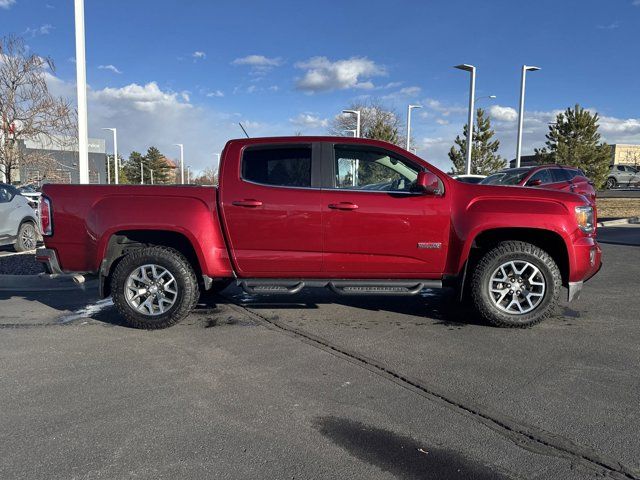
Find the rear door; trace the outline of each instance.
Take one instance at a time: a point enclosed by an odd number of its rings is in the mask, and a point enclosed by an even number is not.
[[[245,277],[319,276],[322,270],[321,196],[319,187],[318,154],[312,144],[249,145],[239,152],[240,162],[230,160],[221,173],[220,198],[225,227],[233,261],[237,272]]]
[[[14,222],[11,216],[14,207],[11,202],[14,196],[14,194],[10,188],[6,186],[0,185],[0,241],[10,236],[16,235],[17,231],[17,225],[13,225]]]
[[[322,197],[324,255],[324,271],[327,277],[350,278],[431,278],[439,276],[444,269],[445,253],[448,245],[450,216],[448,199],[445,192],[440,196],[418,194],[410,190],[422,166],[394,152],[379,148],[354,144],[343,145],[326,143],[323,149],[323,170],[326,184]]]

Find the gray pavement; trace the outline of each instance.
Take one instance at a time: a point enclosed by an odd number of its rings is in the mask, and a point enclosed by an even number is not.
[[[586,285],[581,299],[560,309],[560,315],[530,330],[503,330],[482,325],[470,311],[456,307],[447,293],[426,293],[418,298],[339,298],[319,289],[295,296],[249,297],[232,288],[205,304],[178,326],[154,333],[123,328],[111,303],[97,300],[96,292],[87,286],[68,292],[0,292],[0,478],[363,478],[640,478],[640,410],[637,399],[640,392],[640,331],[637,302],[640,255],[638,227],[601,228],[605,263],[602,272]]]

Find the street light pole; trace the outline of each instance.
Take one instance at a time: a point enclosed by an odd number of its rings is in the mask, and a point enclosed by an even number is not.
[[[468,64],[463,64],[453,67],[458,69],[470,72],[470,82],[469,101],[467,141],[467,145],[465,171],[467,175],[471,174],[473,135],[473,129],[475,110],[475,91],[476,67]]]
[[[187,166],[187,184],[190,184],[190,166]]]
[[[422,108],[422,106],[420,105],[413,105],[409,104],[407,110],[407,125],[406,146],[406,150],[409,151],[410,149],[410,145],[411,125],[411,113],[412,109],[418,108]]]
[[[220,153],[215,153],[215,154],[217,158],[217,162],[215,178],[211,180],[215,180],[214,181],[219,177],[220,159],[221,157]]]
[[[342,113],[356,115],[356,132],[355,137],[360,137],[361,135],[361,111],[357,110],[343,110]]]
[[[154,170],[152,169],[150,169],[150,180],[152,186],[154,183]]]
[[[179,147],[180,149],[180,168],[181,180],[181,184],[184,184],[184,167],[183,148],[183,144],[174,144],[174,145]]]
[[[75,22],[76,60],[77,92],[78,124],[78,141],[79,163],[79,183],[84,184],[89,184],[88,147],[87,101],[86,72],[85,37],[84,18],[84,0],[75,0],[74,4]]]
[[[521,80],[520,99],[518,121],[518,128],[516,149],[515,168],[519,168],[520,166],[521,155],[522,133],[523,128],[524,108],[525,95],[526,73],[528,71],[536,71],[541,69],[536,66],[531,66],[523,65],[521,73]]]
[[[141,159],[140,168],[141,178],[141,182],[139,183],[144,184],[143,179],[143,162]]]
[[[103,130],[110,130],[113,134],[114,157],[114,175],[115,185],[119,184],[119,167],[120,167],[118,158],[117,137],[117,128],[103,128]]]

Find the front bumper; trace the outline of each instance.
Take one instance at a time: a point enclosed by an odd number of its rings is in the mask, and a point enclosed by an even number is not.
[[[602,268],[602,251],[595,239],[586,236],[583,240],[574,244],[574,260],[570,280],[568,284],[568,296],[567,300],[570,302],[579,298],[584,283],[594,276]]]
[[[54,274],[62,274],[63,272],[60,266],[55,250],[46,248],[40,248],[36,250],[36,261],[44,264],[47,273]]]

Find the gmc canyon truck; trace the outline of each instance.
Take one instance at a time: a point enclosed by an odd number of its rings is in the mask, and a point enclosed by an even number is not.
[[[222,151],[218,187],[188,186],[45,185],[40,214],[46,248],[36,255],[50,272],[77,272],[98,274],[101,296],[112,296],[117,309],[131,326],[149,329],[169,327],[188,315],[195,306],[201,292],[222,289],[234,281],[249,294],[295,294],[305,287],[327,287],[338,295],[415,295],[426,288],[455,287],[462,302],[471,302],[481,317],[495,326],[528,327],[552,314],[564,285],[570,301],[578,295],[584,283],[601,267],[601,251],[595,239],[596,220],[593,208],[585,197],[574,193],[519,187],[466,184],[455,180],[409,152],[385,142],[359,138],[327,137],[283,137],[230,140]]]

